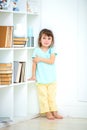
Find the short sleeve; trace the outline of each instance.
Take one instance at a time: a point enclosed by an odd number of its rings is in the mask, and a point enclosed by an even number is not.
[[[50,47],[50,54],[53,54],[53,52],[56,56],[57,54],[56,50],[53,46],[51,49]]]

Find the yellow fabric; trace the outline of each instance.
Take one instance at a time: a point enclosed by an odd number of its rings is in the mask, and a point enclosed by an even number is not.
[[[56,91],[56,83],[53,83],[49,84],[37,84],[38,90],[38,95],[39,101],[40,105],[39,103],[40,107],[40,113],[45,113],[51,111],[57,111],[56,100],[55,101]]]

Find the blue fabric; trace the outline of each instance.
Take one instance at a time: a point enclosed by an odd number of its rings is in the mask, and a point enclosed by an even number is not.
[[[53,64],[49,64],[42,62],[38,62],[40,63],[37,63],[36,75],[37,83],[39,83],[46,84],[51,83],[56,81],[56,76],[55,63]],[[33,54],[32,57],[33,58],[37,56],[39,57],[46,58],[50,58],[50,56],[53,52],[56,56],[57,52],[56,54],[54,48],[49,48],[47,52],[42,51],[42,49],[38,47],[38,48],[35,49]]]

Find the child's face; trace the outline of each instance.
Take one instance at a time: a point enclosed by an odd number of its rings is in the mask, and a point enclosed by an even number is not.
[[[41,38],[41,43],[43,47],[50,47],[52,43],[52,37],[50,36],[45,35],[47,34],[43,34]]]

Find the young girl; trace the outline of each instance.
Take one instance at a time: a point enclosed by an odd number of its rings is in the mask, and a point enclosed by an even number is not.
[[[40,47],[37,47],[34,51],[32,58],[33,58],[32,74],[32,78],[31,76],[30,80],[36,80],[37,83],[38,95],[40,106],[40,113],[46,114],[46,117],[49,119],[53,119],[58,118],[56,119],[60,119],[64,118],[62,116],[58,114],[57,109],[55,98],[56,94],[56,76],[55,63],[55,59],[56,53],[55,53],[53,45],[54,45],[54,37],[52,31],[48,29],[45,29],[41,30],[41,31],[39,35],[38,42],[38,46]]]

